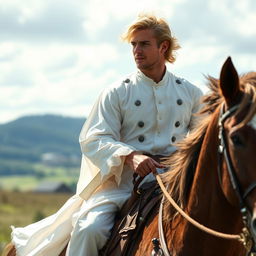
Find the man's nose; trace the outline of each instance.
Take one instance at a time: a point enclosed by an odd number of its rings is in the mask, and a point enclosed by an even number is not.
[[[140,45],[136,45],[133,50],[134,53],[141,53],[142,51],[142,47]]]

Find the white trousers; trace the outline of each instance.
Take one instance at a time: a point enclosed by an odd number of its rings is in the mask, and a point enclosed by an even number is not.
[[[76,255],[93,256],[97,256],[99,251],[105,244],[107,240],[110,235],[110,231],[114,223],[115,213],[117,210],[116,204],[107,204],[93,208],[88,213],[83,216],[80,216],[75,226],[71,236],[66,255]]]

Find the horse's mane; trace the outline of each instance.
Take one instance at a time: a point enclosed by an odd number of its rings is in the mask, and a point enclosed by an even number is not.
[[[206,77],[208,81],[207,85],[209,89],[209,93],[202,97],[202,108],[196,115],[196,123],[190,133],[181,141],[177,143],[177,151],[167,160],[166,164],[170,165],[170,170],[162,176],[165,184],[168,188],[168,192],[180,207],[184,208],[187,204],[189,193],[192,183],[202,143],[204,139],[208,125],[212,118],[213,114],[222,103],[224,99],[221,94],[219,89],[218,80],[210,76]],[[256,72],[250,72],[240,77],[240,87],[244,93],[240,108],[241,109],[248,105],[248,101],[253,102],[243,122],[246,123],[251,119],[256,112]],[[167,218],[173,218],[175,211],[169,204],[164,204],[168,209],[166,212],[168,216]]]

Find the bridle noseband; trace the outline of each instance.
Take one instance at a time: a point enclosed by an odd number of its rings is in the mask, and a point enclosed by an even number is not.
[[[251,242],[249,246],[251,247],[249,253],[256,253],[256,244],[250,231],[252,215],[247,206],[246,201],[247,196],[256,188],[256,182],[249,185],[247,189],[243,192],[235,171],[228,149],[227,144],[228,146],[227,137],[224,128],[224,123],[228,118],[234,114],[239,107],[239,104],[232,107],[225,112],[224,111],[224,103],[221,107],[219,119],[218,123],[219,129],[219,146],[218,151],[219,155],[218,159],[218,173],[220,184],[222,186],[221,175],[221,156],[223,155],[227,165],[227,168],[231,183],[239,201],[240,209],[244,225],[247,230],[247,233],[250,237]]]

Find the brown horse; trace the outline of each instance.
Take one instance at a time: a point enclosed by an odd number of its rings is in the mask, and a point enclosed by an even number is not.
[[[178,151],[168,160],[171,170],[162,176],[168,188],[168,192],[188,215],[202,224],[210,228],[224,233],[235,234],[240,233],[246,221],[253,245],[256,234],[256,150],[256,73],[249,73],[239,78],[230,58],[229,57],[223,66],[219,80],[209,77],[210,94],[204,97],[204,107],[198,118],[198,123],[192,132],[181,142],[177,145]],[[244,247],[239,241],[216,237],[200,230],[191,224],[179,214],[174,209],[166,199],[163,208],[164,217],[163,222],[163,230],[169,254],[173,256],[238,256],[247,254]],[[150,256],[153,248],[151,240],[159,237],[158,224],[158,212],[147,221],[145,228],[130,256]],[[12,245],[10,253],[5,255],[15,256],[15,249]],[[63,250],[62,255],[66,255]]]
[[[248,218],[248,228],[254,244],[256,233],[256,129],[256,72],[251,72],[239,78],[230,58],[228,58],[222,68],[219,81],[209,76],[210,94],[204,97],[204,108],[199,116],[199,121],[193,132],[177,145],[179,149],[168,161],[172,169],[163,177],[169,193],[188,215],[202,224],[210,228],[224,233],[235,234],[240,233],[244,225],[241,217]],[[164,203],[164,212],[163,229],[170,256],[235,256],[246,255],[244,247],[240,242],[216,237],[200,230],[192,225],[173,209],[167,199]],[[153,247],[151,243],[152,238],[159,238],[158,223],[158,214],[146,226],[139,242],[131,255],[151,255]]]

